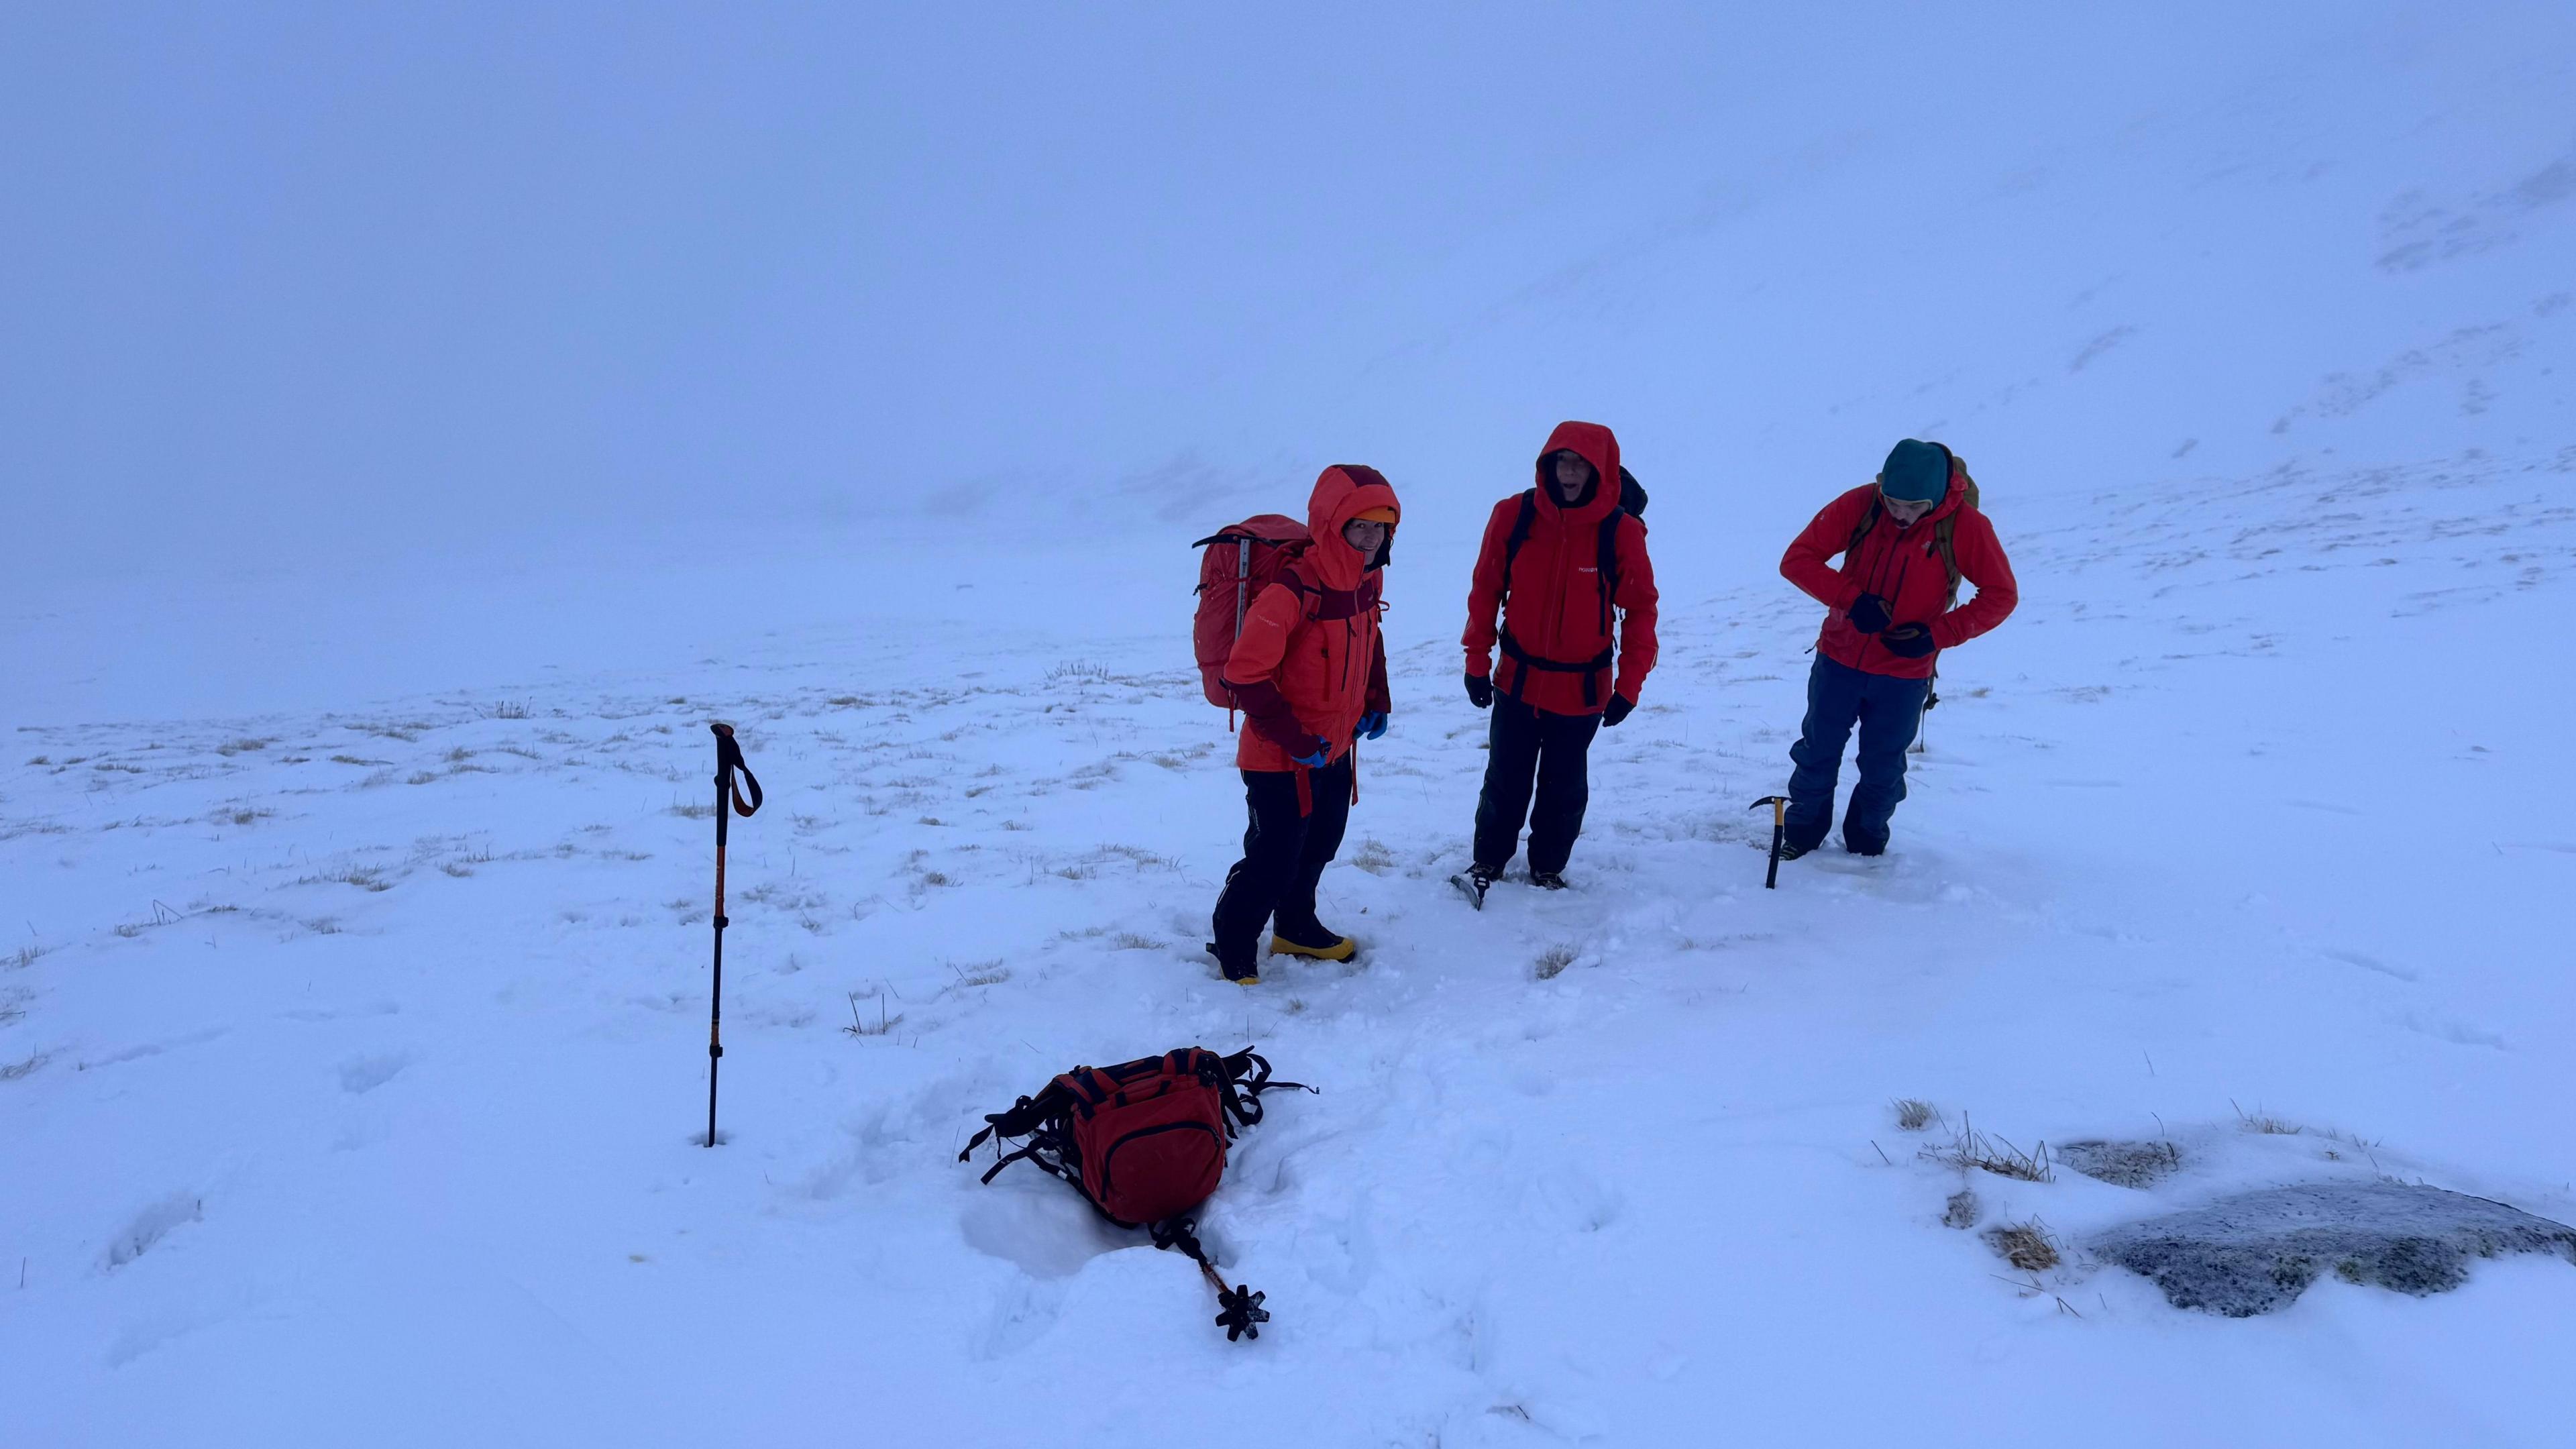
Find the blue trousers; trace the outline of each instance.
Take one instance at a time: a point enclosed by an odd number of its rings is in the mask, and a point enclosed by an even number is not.
[[[1830,826],[1841,758],[1856,725],[1859,733],[1857,764],[1859,779],[1850,797],[1842,826],[1845,848],[1864,854],[1882,853],[1888,844],[1892,814],[1906,795],[1904,755],[1917,733],[1931,681],[1889,677],[1849,668],[1819,653],[1810,672],[1807,709],[1799,740],[1791,749],[1794,765],[1785,817],[1785,841],[1809,850],[1821,844]]]

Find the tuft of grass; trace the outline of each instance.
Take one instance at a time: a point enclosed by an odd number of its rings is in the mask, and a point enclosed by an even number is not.
[[[956,882],[944,872],[934,870],[925,872],[919,878],[919,883],[925,886],[940,887],[954,886]]]
[[[18,947],[6,958],[8,965],[14,969],[20,969],[30,966],[38,959],[50,953],[54,948],[42,945],[31,944]]]
[[[530,718],[531,707],[528,702],[503,700],[486,709],[478,709],[477,714],[479,718],[513,720]]]
[[[1007,981],[1012,975],[999,959],[993,961],[970,963],[962,966],[957,963],[946,963],[959,979],[959,984],[964,987],[983,987]]]
[[[32,1054],[20,1062],[0,1065],[0,1081],[14,1081],[24,1078],[42,1067],[53,1055],[47,1051]]]
[[[2259,1105],[2254,1113],[2248,1114],[2231,1099],[2231,1108],[2235,1110],[2241,1130],[2264,1135],[2300,1135],[2304,1129],[2298,1125],[2267,1113]]]
[[[669,813],[688,819],[707,819],[715,813],[713,806],[703,803],[675,803],[669,809]]]
[[[264,751],[272,741],[256,738],[239,738],[218,746],[217,752],[220,756],[229,757],[237,754]]]
[[[1963,1230],[1973,1227],[1982,1215],[1982,1205],[1972,1189],[1962,1188],[1947,1199],[1942,1219],[1943,1225],[1952,1229]]]
[[[2035,1217],[2022,1223],[2001,1225],[1986,1232],[1984,1238],[1994,1250],[2017,1270],[2036,1273],[2055,1269],[2062,1261],[2062,1255],[2056,1242],[2043,1223]]]
[[[882,987],[874,999],[880,1010],[878,1021],[872,1025],[865,1022],[859,1007],[860,995],[855,991],[848,992],[848,998],[853,1018],[852,1024],[840,1029],[845,1033],[859,1038],[886,1036],[895,1025],[899,1025],[905,1019],[901,1014],[888,1015],[885,1004],[885,994]]]
[[[30,759],[25,763],[31,767],[39,767],[46,766],[52,763],[48,756],[41,754]]]
[[[1920,1099],[1902,1098],[1893,1103],[1898,1127],[1905,1132],[1920,1132],[1943,1120],[1941,1113],[1931,1104]]]
[[[352,866],[329,871],[300,880],[297,884],[328,883],[339,883],[351,885],[370,892],[383,892],[392,889],[393,882],[385,878],[380,871],[372,867]]]
[[[2032,1152],[2024,1152],[2006,1140],[1977,1132],[1964,1114],[1954,1137],[1945,1144],[1924,1147],[1918,1156],[1960,1168],[1981,1170],[2011,1179],[2037,1183],[2053,1182],[2054,1174],[2044,1141]]]
[[[1115,950],[1161,950],[1165,942],[1133,932],[1118,932],[1109,938],[1110,947]]]
[[[1574,946],[1560,944],[1550,947],[1537,958],[1533,968],[1536,979],[1543,981],[1553,979],[1560,974],[1578,958],[1579,953]]]
[[[420,771],[409,776],[405,783],[416,786],[436,781],[441,777],[434,772]]]

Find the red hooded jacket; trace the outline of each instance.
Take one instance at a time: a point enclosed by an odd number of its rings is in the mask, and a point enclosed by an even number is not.
[[[1342,527],[1364,511],[1401,508],[1393,490],[1375,470],[1353,464],[1325,468],[1311,494],[1307,521],[1314,540],[1284,571],[1288,579],[1265,588],[1251,603],[1222,675],[1248,717],[1238,737],[1238,767],[1250,771],[1292,771],[1297,757],[1324,746],[1331,761],[1348,756],[1361,715],[1391,710],[1384,646],[1379,631],[1381,565],[1393,546],[1393,529],[1374,564],[1343,540]]]
[[[1933,674],[1938,653],[1918,658],[1900,657],[1849,624],[1845,611],[1866,592],[1886,600],[1894,624],[1927,623],[1936,646],[1951,647],[1989,631],[2010,615],[2018,604],[2017,581],[1989,520],[1966,502],[1964,477],[1954,469],[1948,492],[1937,506],[1911,526],[1901,528],[1883,508],[1870,532],[1855,545],[1851,540],[1876,499],[1876,483],[1851,490],[1825,507],[1790,545],[1781,563],[1781,574],[1831,610],[1817,646],[1825,656],[1853,669],[1889,677],[1920,679]],[[1951,607],[1948,572],[1937,543],[1938,523],[1952,518],[1952,551],[1964,581],[1977,590],[1971,603]],[[1827,562],[1837,552],[1846,554],[1839,571]]]
[[[1620,510],[1620,450],[1611,429],[1597,424],[1568,421],[1557,426],[1538,458],[1534,514],[1528,535],[1505,569],[1511,539],[1528,493],[1503,499],[1491,513],[1472,580],[1463,642],[1469,676],[1493,677],[1500,691],[1543,711],[1564,715],[1599,714],[1614,691],[1634,704],[1656,658],[1657,594],[1642,521]],[[1547,458],[1559,450],[1572,450],[1591,463],[1598,478],[1591,497],[1576,506],[1563,504]],[[1616,528],[1612,543],[1616,588],[1612,595],[1600,580],[1601,535],[1604,525]],[[1615,687],[1613,683],[1613,608],[1622,612],[1616,626]],[[1497,676],[1491,653],[1500,644],[1505,666]]]

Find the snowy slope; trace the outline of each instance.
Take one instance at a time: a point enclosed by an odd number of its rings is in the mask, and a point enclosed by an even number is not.
[[[1093,1442],[1143,1422],[1270,1443],[1652,1442],[1725,1430],[1774,1443],[2084,1436],[2091,1442],[2549,1442],[2569,1409],[2566,1264],[2486,1263],[2457,1295],[2419,1302],[2327,1282],[2274,1320],[2191,1318],[2118,1269],[2017,1274],[1940,1216],[1963,1177],[1893,1125],[1890,1099],[1916,1095],[2022,1147],[2102,1136],[2175,1142],[2185,1170],[2152,1191],[1976,1176],[1986,1225],[2036,1216],[2061,1237],[2240,1184],[2388,1173],[2576,1217],[2563,1132],[2576,1008],[2538,902],[2564,890],[2572,843],[2547,809],[2556,680],[2521,666],[2576,557],[2565,470],[2445,464],[2009,508],[2032,595],[2021,618],[1957,661],[1892,857],[1814,856],[1765,894],[1751,798],[1778,786],[1812,611],[1768,581],[1674,602],[1667,660],[1647,709],[1604,742],[1579,891],[1549,898],[1507,886],[1482,916],[1452,897],[1480,756],[1444,639],[1401,650],[1399,730],[1375,750],[1326,914],[1369,943],[1357,969],[1277,967],[1251,995],[1217,981],[1197,949],[1237,806],[1222,733],[1159,638],[1074,656],[1040,633],[803,642],[633,680],[186,725],[21,730],[4,843],[38,956],[8,973],[6,1126],[16,1159],[3,1214],[28,1276],[0,1321],[38,1442],[454,1442],[881,1432],[903,1442]],[[1322,1094],[1283,1101],[1245,1142],[1209,1226],[1220,1254],[1279,1314],[1257,1349],[1224,1344],[1184,1263],[1105,1232],[1034,1173],[981,1189],[951,1158],[983,1113],[1072,1062],[1250,1040]],[[703,1071],[707,717],[738,718],[773,803],[736,832],[724,1149],[692,1146]],[[1109,1339],[1169,1372],[1097,1379],[1082,1366]],[[2249,1133],[2238,1110],[2308,1130]]]
[[[690,311],[712,254],[686,250],[562,295],[577,317],[481,354],[387,313],[388,356],[430,337],[457,372],[402,421],[278,399],[403,397],[371,342],[240,357],[194,302],[409,305],[367,277],[139,270],[137,315],[193,319],[139,383],[71,288],[10,294],[13,321],[79,346],[14,352],[5,484],[41,554],[0,580],[0,930],[0,1389],[13,1443],[1103,1442],[1153,1430],[1257,1444],[2562,1443],[2576,1274],[2541,1258],[2481,1263],[2461,1291],[2420,1301],[2327,1280],[2272,1318],[2201,1318],[2079,1251],[2086,1232],[2261,1183],[2420,1179],[2576,1222],[2576,998],[2551,910],[2576,866],[2558,628],[2576,594],[2576,157],[2563,7],[2284,6],[2126,19],[2033,12],[1650,25],[1569,39],[1550,16],[1382,20],[1330,67],[1275,36],[1030,36],[998,60],[948,34],[886,52],[938,84],[949,153],[900,128],[862,128],[938,228],[903,233],[834,352],[840,294],[782,261],[713,320]],[[1365,956],[1227,987],[1196,947],[1241,824],[1223,719],[1197,701],[1180,644],[1189,537],[1302,490],[1334,458],[1378,463],[1409,503],[1387,622],[1399,702],[1324,899]],[[1453,645],[1475,525],[1561,416],[1609,421],[1652,488],[1665,655],[1635,719],[1602,737],[1575,892],[1454,897],[1482,756]],[[1817,611],[1771,572],[1786,533],[1908,431],[1939,434],[1973,461],[2025,592],[2012,621],[1952,656],[1890,857],[1811,856],[1762,891],[1758,797],[1782,786]],[[1275,1099],[1207,1217],[1210,1245],[1278,1314],[1258,1345],[1226,1345],[1186,1264],[1098,1228],[1063,1189],[1019,1168],[988,1189],[952,1159],[981,1118],[1063,1067],[1191,1043],[1260,1049],[1319,1095]],[[773,803],[734,831],[723,1148],[694,1146],[704,1104],[710,718],[736,720]],[[1965,1127],[2032,1151],[2094,1139],[2173,1145],[2181,1169],[2147,1188],[1964,1172],[1937,1155]],[[1520,112],[1477,87],[1559,56],[1642,68],[1619,123]],[[400,258],[433,186],[308,244]],[[2069,1253],[2055,1270],[2009,1268],[1981,1233],[2035,1218]],[[777,365],[848,384],[853,405],[745,404]],[[88,277],[76,207],[19,275]],[[1918,65],[1950,77],[1953,104],[1925,113],[1875,81]],[[112,399],[186,384],[184,417],[135,429]],[[393,132],[407,111],[333,90],[320,113]],[[719,168],[729,111],[672,187]],[[1335,107],[1283,112],[1321,66]],[[905,447],[900,488],[853,465]]]

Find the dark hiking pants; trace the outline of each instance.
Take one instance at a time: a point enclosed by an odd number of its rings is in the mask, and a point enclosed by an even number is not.
[[[1491,709],[1488,762],[1477,811],[1473,852],[1475,862],[1499,872],[1515,853],[1524,821],[1528,826],[1528,864],[1533,873],[1562,872],[1579,834],[1588,801],[1588,749],[1602,722],[1599,714],[1565,715],[1542,711],[1504,695],[1495,699]]]
[[[1829,828],[1842,754],[1857,724],[1859,741],[1856,761],[1859,779],[1851,794],[1842,827],[1846,848],[1865,854],[1881,853],[1889,842],[1891,816],[1905,796],[1906,751],[1917,734],[1930,685],[1929,679],[1901,679],[1852,669],[1819,654],[1810,672],[1807,709],[1799,741],[1792,747],[1793,769],[1785,821],[1785,841],[1808,850],[1821,844]]]
[[[1275,917],[1280,933],[1313,945],[1330,939],[1316,917],[1316,892],[1323,869],[1335,858],[1347,825],[1353,780],[1349,755],[1307,774],[1312,811],[1301,814],[1296,771],[1244,771],[1249,819],[1242,858],[1229,871],[1212,920],[1217,957],[1229,976],[1254,970],[1259,959],[1260,932]]]

